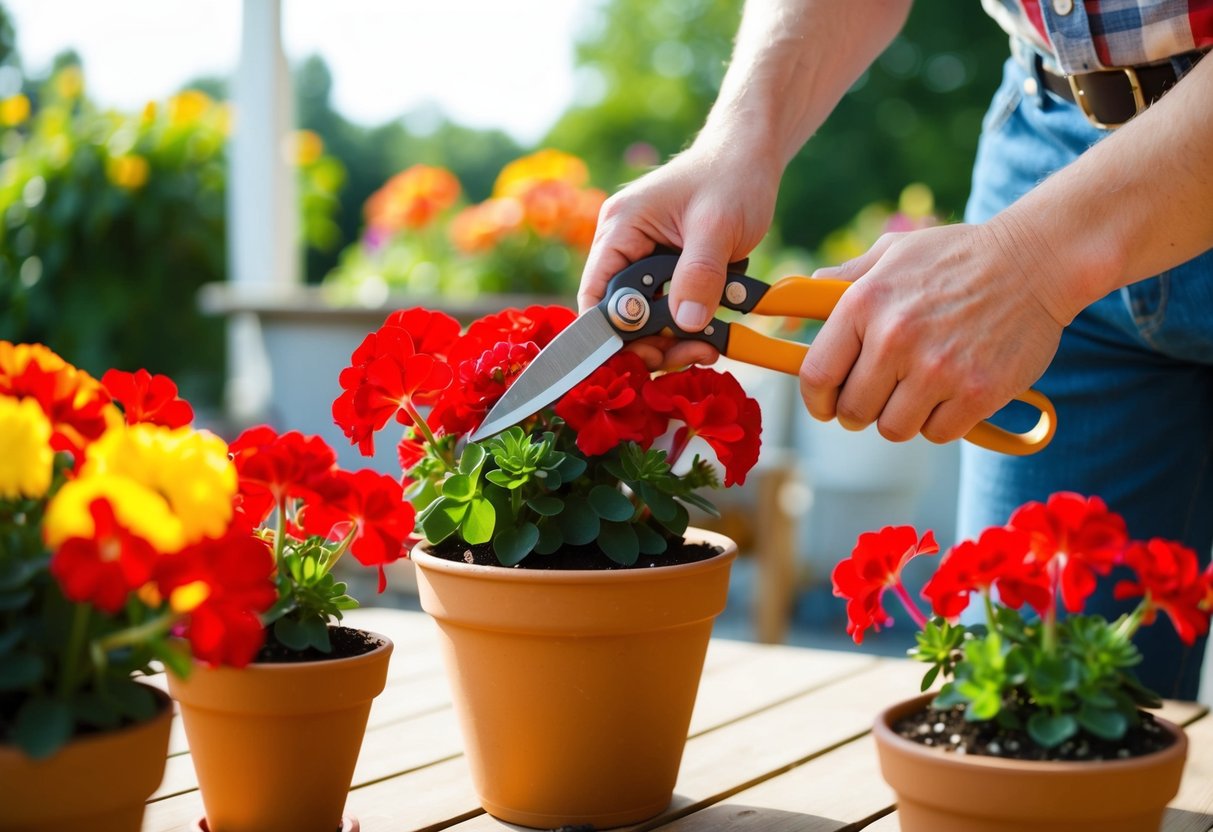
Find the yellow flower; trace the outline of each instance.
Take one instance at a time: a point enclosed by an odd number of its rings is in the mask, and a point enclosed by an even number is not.
[[[80,67],[72,65],[64,68],[55,75],[53,82],[55,92],[59,98],[66,100],[74,100],[82,94],[84,87],[84,78]]]
[[[898,210],[903,214],[913,219],[921,219],[931,216],[934,210],[934,199],[932,191],[927,185],[920,183],[912,183],[904,188],[900,194]]]
[[[167,500],[154,490],[130,478],[118,475],[95,473],[67,482],[51,501],[44,519],[44,539],[53,550],[72,537],[91,538],[95,533],[95,526],[90,510],[91,503],[98,498],[105,498],[113,508],[118,523],[162,553],[177,552],[186,542],[181,518],[175,515]]]
[[[30,100],[24,94],[18,94],[0,101],[0,126],[11,127],[21,124],[29,117],[31,111]]]
[[[169,99],[168,108],[170,122],[175,126],[189,125],[197,121],[211,106],[213,102],[209,96],[199,90],[186,90]]]
[[[537,183],[555,181],[563,182],[578,188],[587,184],[589,180],[588,168],[584,162],[576,156],[554,149],[544,149],[511,162],[502,169],[494,185],[492,197],[520,196]]]
[[[145,126],[150,124],[155,121],[158,110],[156,101],[148,101],[143,108],[140,119],[141,125]]]
[[[187,427],[173,429],[147,424],[138,424],[108,431],[90,447],[81,474],[83,478],[99,473],[125,478],[162,496],[178,519],[186,543],[192,543],[204,537],[219,537],[226,529],[231,517],[231,504],[237,485],[236,471],[228,456],[227,444],[212,434]]]
[[[47,492],[51,484],[54,454],[50,445],[52,427],[37,401],[29,398],[20,400],[6,396],[0,396],[0,496],[6,499],[39,498]]]
[[[135,190],[140,188],[147,182],[149,175],[149,163],[144,157],[137,155],[124,155],[107,159],[106,167],[107,178],[118,187],[128,190]]]
[[[291,145],[293,149],[293,163],[300,167],[310,166],[320,159],[324,149],[324,143],[320,136],[313,131],[304,129],[298,130],[291,134]]]

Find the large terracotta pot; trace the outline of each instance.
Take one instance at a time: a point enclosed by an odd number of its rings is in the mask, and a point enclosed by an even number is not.
[[[0,745],[0,829],[4,832],[61,832],[65,830],[86,830],[90,832],[140,832],[146,799],[158,788],[165,768],[172,715],[171,700],[161,691],[152,689],[160,705],[156,716],[147,722],[74,739],[48,759],[32,760],[15,747]]]
[[[1180,728],[1162,719],[1157,720],[1176,740],[1170,747],[1149,755],[1113,761],[1069,762],[1022,761],[975,755],[961,756],[906,740],[889,727],[904,716],[927,707],[932,693],[892,706],[881,715],[874,726],[882,774],[898,796],[897,807],[902,832],[1158,832],[1166,805],[1177,793],[1187,752],[1187,739]]]
[[[295,663],[254,663],[242,668],[196,666],[187,680],[170,678],[170,692],[178,702],[200,788],[209,832],[331,832],[342,827],[342,812],[365,731],[372,700],[384,689],[392,643],[386,637],[372,633],[381,646],[361,656]]]
[[[699,563],[631,570],[543,570],[471,565],[437,558],[420,546],[413,551],[422,608],[437,620],[474,786],[485,811],[504,821],[541,828],[586,824],[604,828],[643,821],[660,813],[671,801],[714,618],[724,609],[735,544],[720,535],[690,529],[688,539],[721,547],[721,554]]]

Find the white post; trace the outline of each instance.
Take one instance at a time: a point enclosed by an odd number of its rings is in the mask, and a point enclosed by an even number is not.
[[[243,0],[240,62],[233,82],[234,128],[228,147],[227,221],[229,278],[237,289],[264,289],[296,283],[301,275],[298,208],[294,168],[287,142],[293,123],[293,95],[289,70],[281,44],[281,0]],[[265,418],[272,395],[269,368],[257,318],[253,313],[239,313],[229,317],[227,407],[229,417],[239,424]]]

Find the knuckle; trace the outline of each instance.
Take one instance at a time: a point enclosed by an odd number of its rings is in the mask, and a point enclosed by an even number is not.
[[[892,420],[882,418],[877,421],[877,428],[881,436],[889,441],[898,443],[908,441],[916,436],[916,431],[910,429],[904,424],[895,422]]]
[[[873,422],[869,414],[860,406],[846,398],[840,398],[836,410],[838,422],[849,429],[861,429]]]

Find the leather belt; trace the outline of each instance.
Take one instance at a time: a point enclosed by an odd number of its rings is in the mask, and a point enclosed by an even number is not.
[[[1180,79],[1171,62],[1133,67],[1126,67],[1067,76],[1055,74],[1044,67],[1038,56],[1036,60],[1037,74],[1045,88],[1062,98],[1078,105],[1089,121],[1097,127],[1108,129],[1118,127],[1156,101]],[[1205,53],[1199,52],[1191,55],[1194,64]]]

